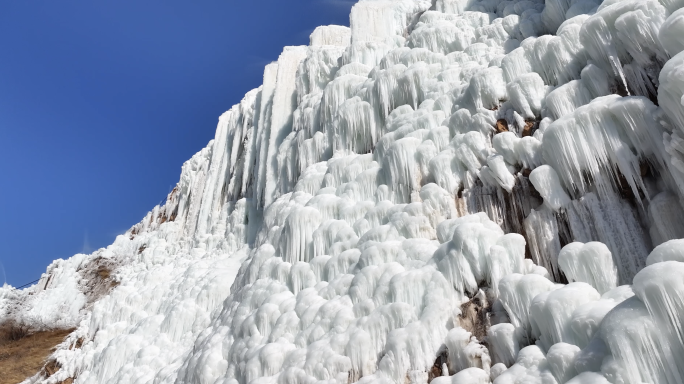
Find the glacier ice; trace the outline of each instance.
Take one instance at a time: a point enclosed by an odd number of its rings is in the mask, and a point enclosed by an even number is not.
[[[684,19],[682,0],[361,0],[352,7],[349,27],[323,25],[312,32],[309,46],[286,47],[278,59],[264,68],[263,84],[219,118],[215,138],[183,166],[179,183],[166,200],[107,248],[52,263],[37,285],[26,289],[0,288],[0,318],[40,328],[77,328],[49,357],[60,369],[54,374],[39,372],[26,383],[179,383],[225,384],[348,383],[683,383],[684,377],[683,277],[684,273]]]

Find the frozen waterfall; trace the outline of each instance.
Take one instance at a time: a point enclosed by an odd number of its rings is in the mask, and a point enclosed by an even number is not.
[[[36,286],[23,290],[0,287],[0,317],[41,328],[78,327],[49,358],[60,368],[54,375],[42,371],[24,383],[130,384],[296,384],[405,383],[684,384],[684,196],[684,0],[361,0],[352,7],[350,27],[320,26],[311,35],[309,46],[288,47],[264,70],[263,83],[220,117],[214,140],[183,165],[179,183],[165,202],[105,249],[53,263]],[[104,264],[114,272],[110,285],[95,285],[93,273]]]

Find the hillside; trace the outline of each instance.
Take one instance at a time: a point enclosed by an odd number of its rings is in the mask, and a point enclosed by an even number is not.
[[[214,140],[184,164],[178,184],[165,201],[107,248],[52,263],[37,285],[26,289],[0,288],[0,318],[41,332],[75,328],[48,359],[50,375],[40,372],[24,383],[276,384],[298,383],[545,383],[683,383],[684,374],[684,204],[684,0],[434,0],[361,0],[351,9],[350,27],[322,26],[311,34],[309,46],[285,47],[277,61],[265,66],[263,83],[220,117]]]

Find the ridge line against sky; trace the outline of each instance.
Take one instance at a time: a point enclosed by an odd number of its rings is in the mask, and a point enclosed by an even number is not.
[[[352,0],[324,0],[237,2],[210,0],[190,3],[176,0],[86,2],[73,0],[57,2],[44,1],[34,2],[6,2],[0,5],[0,46],[5,54],[0,64],[0,170],[3,175],[3,203],[0,207],[0,281],[19,286],[39,278],[51,261],[109,245],[117,236],[141,220],[156,204],[162,203],[179,178],[181,165],[213,138],[219,115],[241,100],[246,92],[261,85],[264,65],[277,59],[284,45],[308,45],[308,37],[316,26],[332,24],[348,25]]]

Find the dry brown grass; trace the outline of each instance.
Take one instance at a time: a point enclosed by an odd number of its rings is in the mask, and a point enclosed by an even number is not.
[[[0,384],[16,384],[34,375],[41,370],[45,364],[47,359],[56,346],[62,342],[67,335],[74,330],[60,330],[35,332],[31,333],[28,329],[12,324],[6,323],[0,327]]]

